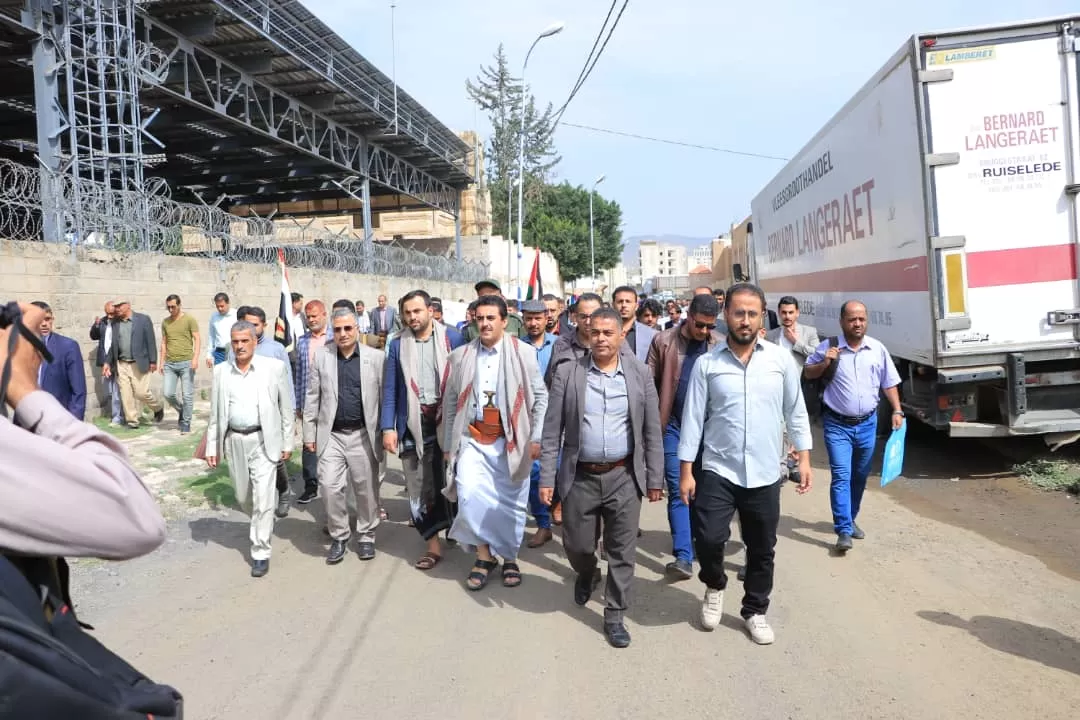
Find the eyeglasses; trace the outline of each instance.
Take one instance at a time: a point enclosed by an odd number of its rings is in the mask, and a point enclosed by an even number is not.
[[[699,321],[695,321],[695,327],[699,330],[706,330],[706,329],[710,331],[715,330],[717,326],[716,323],[704,323]]]
[[[348,333],[352,332],[355,328],[355,326],[349,325],[347,326],[335,327],[334,330],[336,332],[341,332]]]

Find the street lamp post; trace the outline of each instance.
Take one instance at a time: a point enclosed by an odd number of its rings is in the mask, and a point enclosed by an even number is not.
[[[524,151],[526,127],[525,122],[526,96],[526,86],[525,78],[528,61],[533,50],[541,39],[553,36],[561,32],[566,25],[560,21],[549,26],[538,35],[529,48],[522,66],[521,83],[520,131],[518,165],[518,200],[517,241],[518,247],[516,273],[518,292],[520,296],[521,276],[521,263],[523,232],[523,193],[525,176],[524,171]]]
[[[590,192],[589,199],[589,228],[590,244],[591,266],[591,274],[593,281],[594,291],[596,288],[595,246],[594,241],[594,228],[593,199],[597,186],[602,183],[606,176],[602,174],[594,183]]]

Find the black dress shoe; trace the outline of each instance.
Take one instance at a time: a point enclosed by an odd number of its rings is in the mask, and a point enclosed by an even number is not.
[[[164,408],[155,412],[153,417],[155,423],[159,423],[163,421],[164,415]]]
[[[362,541],[358,543],[357,550],[358,556],[360,560],[370,560],[376,557],[375,543],[371,541]]]
[[[852,536],[848,534],[842,534],[837,537],[836,550],[841,553],[845,553],[853,548]]]
[[[865,539],[865,534],[863,530],[857,525],[853,523],[853,531],[850,536],[855,540],[861,540]]]
[[[665,566],[665,571],[668,576],[675,580],[685,580],[693,578],[693,567],[690,562],[683,560],[676,560],[669,563]]]
[[[582,606],[587,604],[593,592],[599,587],[601,580],[601,572],[598,566],[590,575],[578,575],[575,581],[574,588],[574,600],[577,605]]]
[[[333,540],[331,544],[330,548],[326,557],[326,564],[333,565],[341,562],[346,554],[346,541],[338,540]]]
[[[630,634],[622,622],[612,623],[605,622],[604,627],[604,631],[608,641],[611,646],[617,648],[625,648],[629,646],[631,642],[631,638]]]
[[[252,563],[251,576],[255,578],[260,578],[266,575],[269,570],[269,562],[268,558],[263,560],[254,560]]]

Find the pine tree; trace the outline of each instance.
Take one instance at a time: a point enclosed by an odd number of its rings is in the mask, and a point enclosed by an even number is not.
[[[507,235],[507,197],[509,184],[517,175],[517,162],[522,122],[522,101],[524,97],[525,139],[524,164],[526,181],[525,192],[532,198],[538,197],[560,159],[555,150],[552,137],[553,107],[549,104],[542,113],[537,110],[534,98],[510,70],[504,48],[500,43],[491,65],[482,67],[476,79],[466,81],[466,88],[469,95],[487,115],[492,128],[486,155],[486,171],[492,203],[493,233]]]

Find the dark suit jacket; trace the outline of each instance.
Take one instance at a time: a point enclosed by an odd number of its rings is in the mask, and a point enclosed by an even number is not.
[[[153,322],[147,315],[139,313],[132,313],[131,319],[132,327],[132,355],[140,372],[145,373],[149,371],[151,363],[156,365],[158,358],[158,349]],[[117,364],[119,353],[118,322],[114,322],[109,359],[110,367],[115,368]]]
[[[574,483],[581,442],[581,422],[585,412],[586,377],[591,363],[591,355],[586,355],[575,362],[564,362],[556,370],[549,389],[549,401],[543,430],[540,475],[540,487],[556,487],[560,497],[566,498]],[[632,462],[628,468],[642,496],[649,489],[661,489],[664,485],[664,461],[663,434],[659,419],[659,404],[656,389],[648,368],[629,353],[621,353],[620,358],[627,386],[632,445]],[[563,456],[559,462],[560,447]]]
[[[375,334],[386,333],[388,334],[394,330],[396,310],[388,305],[386,309],[387,316],[386,327],[383,327],[380,321],[381,312],[379,308],[374,308],[368,312],[371,328],[371,332]]]
[[[97,347],[95,355],[95,365],[100,367],[106,363],[109,359],[104,348],[105,334],[105,330],[110,320],[103,318],[97,318],[91,327],[89,335],[91,340],[97,341]]]
[[[86,381],[84,363],[79,344],[73,339],[52,332],[47,339],[47,347],[53,357],[53,362],[42,362],[43,370],[41,388],[57,399],[75,418],[81,421],[84,419],[86,403]]]

